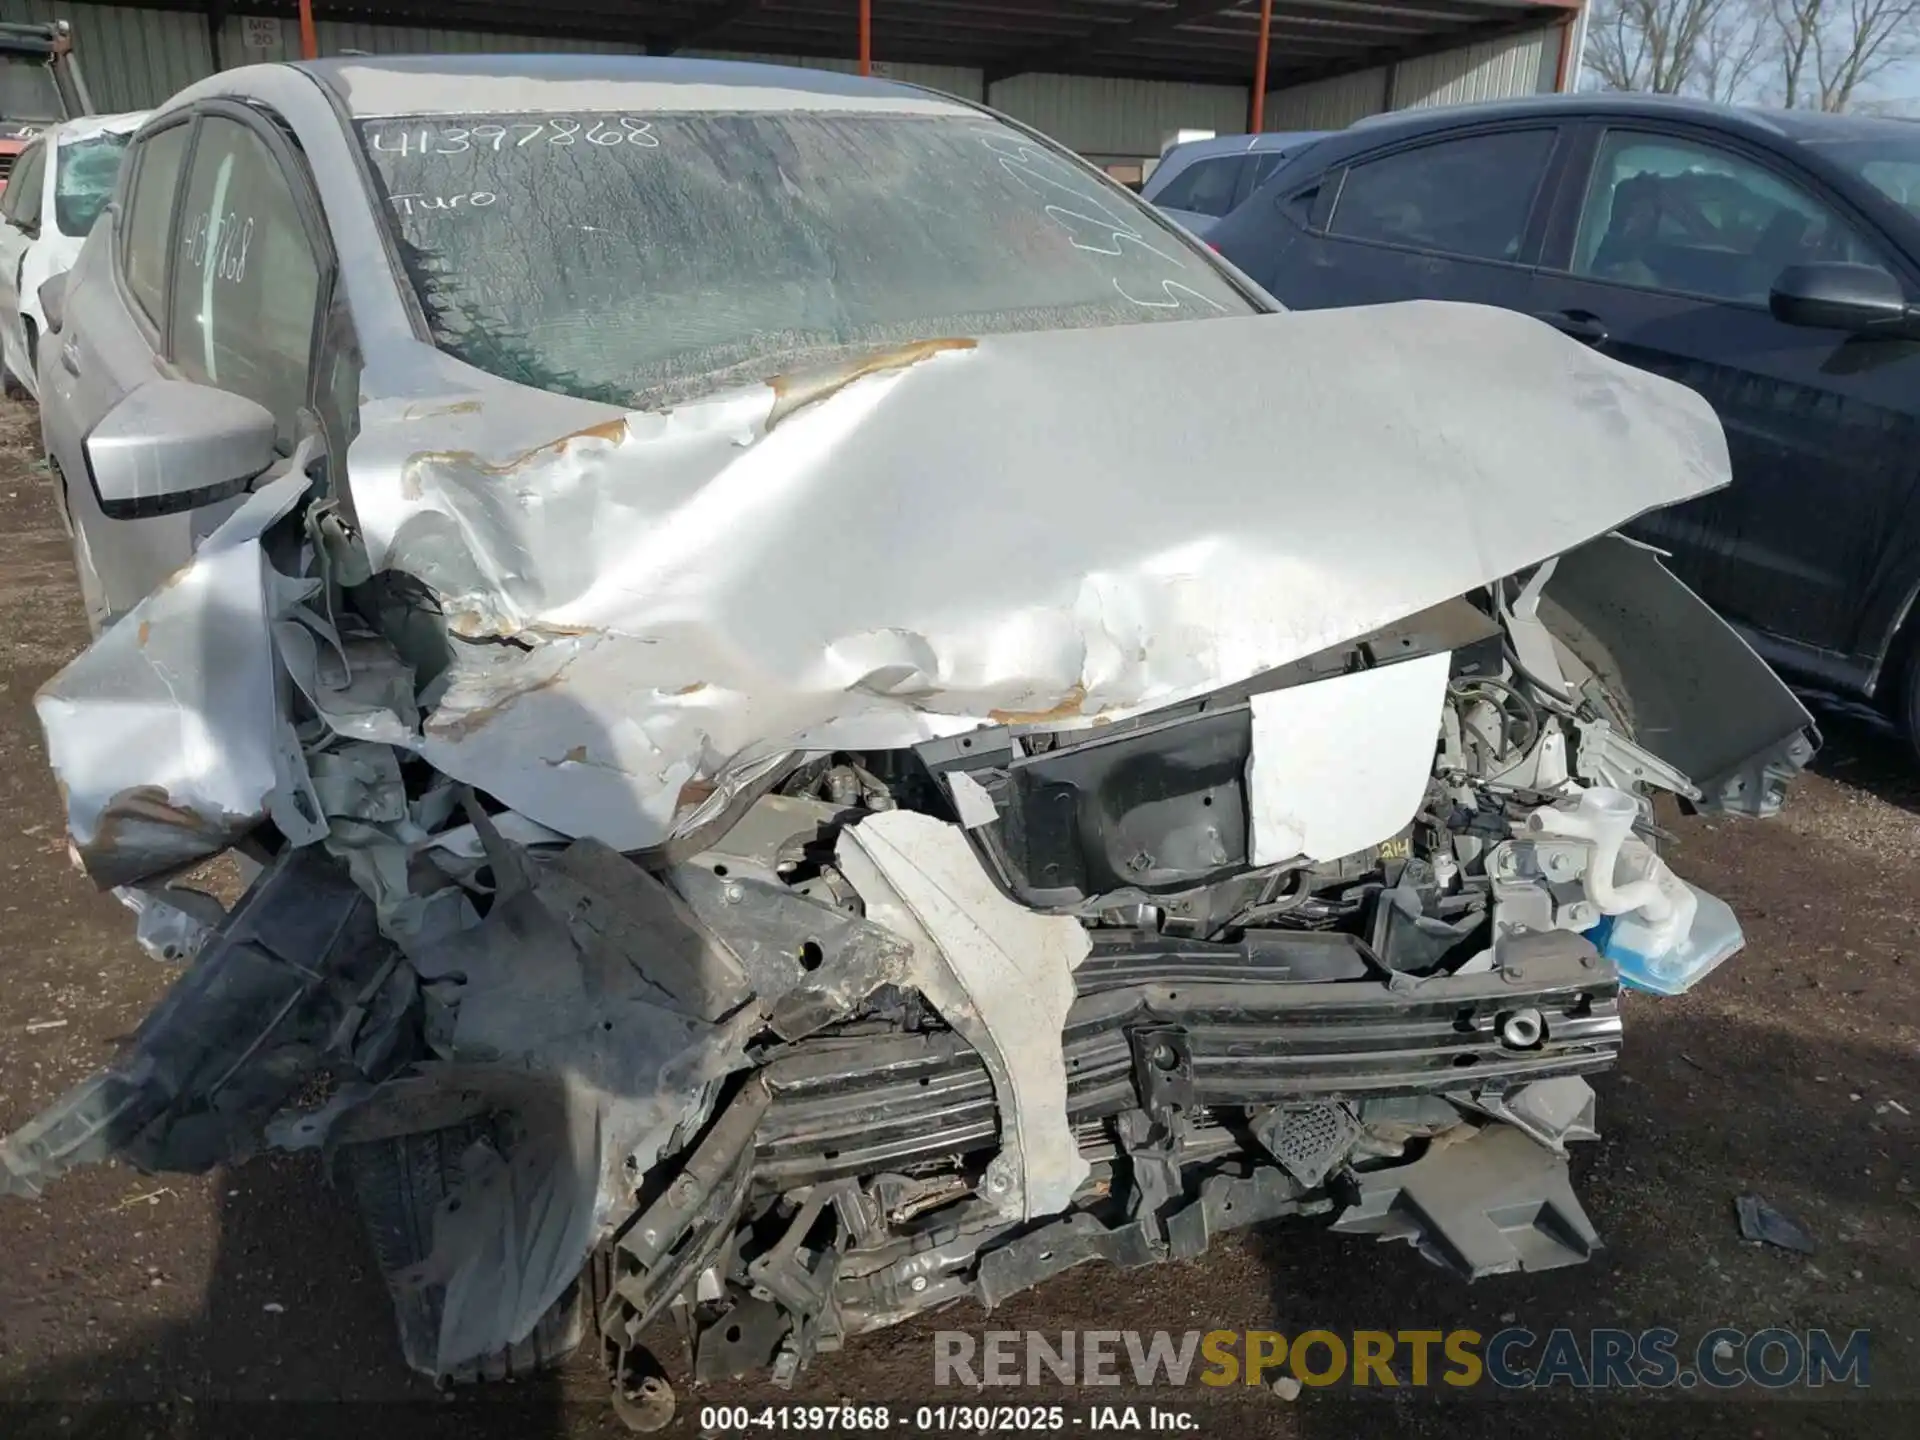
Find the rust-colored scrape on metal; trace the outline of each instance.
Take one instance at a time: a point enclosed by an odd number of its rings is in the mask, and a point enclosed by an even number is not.
[[[926,340],[870,355],[841,366],[794,375],[777,376],[768,382],[775,395],[775,401],[764,428],[769,432],[798,410],[826,399],[859,378],[911,366],[940,353],[976,349],[978,342],[973,338],[956,337]]]
[[[685,782],[678,793],[675,812],[681,812],[705,802],[717,791],[716,782],[707,779],[693,778]]]
[[[563,664],[560,669],[538,681],[502,695],[488,704],[444,720],[437,714],[427,720],[424,729],[431,738],[458,742],[479,731],[515,702],[527,696],[557,685],[564,678],[567,667]]]
[[[149,785],[127,789],[113,796],[102,809],[92,840],[79,848],[85,869],[102,886],[128,882],[172,865],[223,849],[251,826],[251,819],[222,813],[204,814],[174,800],[163,787]]]
[[[419,471],[429,467],[453,467],[495,477],[513,474],[530,465],[561,453],[580,440],[597,440],[617,444],[626,434],[626,421],[623,416],[570,433],[499,463],[492,462],[472,451],[422,451],[408,457],[403,468],[401,482],[404,498],[419,499],[421,494]]]
[[[1048,722],[1082,717],[1086,693],[1084,685],[1076,683],[1056,705],[1042,711],[1013,711],[996,709],[989,711],[989,719],[1002,724],[1043,724]]]
[[[403,419],[410,421],[459,415],[480,413],[483,408],[480,400],[469,400],[455,403],[421,409],[410,407],[404,412]]]
[[[137,643],[140,648],[145,648],[149,642],[152,628],[151,621],[142,619],[137,631]]]

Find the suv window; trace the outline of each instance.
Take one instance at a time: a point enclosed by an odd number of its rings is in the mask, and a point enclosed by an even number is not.
[[[1595,163],[1573,252],[1572,273],[1617,283],[1764,305],[1779,271],[1791,264],[1830,261],[1882,264],[1849,224],[1825,205],[1764,167],[1719,147],[1677,138],[1614,130],[1606,135]]]
[[[1249,161],[1244,155],[1198,160],[1179,173],[1154,199],[1153,204],[1210,216],[1223,216],[1231,209],[1241,170]]]
[[[42,206],[45,145],[37,143],[22,152],[9,176],[4,196],[0,198],[0,211],[22,228],[29,229],[38,224]]]
[[[179,258],[174,272],[172,344],[176,363],[188,377],[255,399],[273,413],[287,437],[306,398],[320,273],[293,191],[273,152],[255,131],[231,118],[203,116],[183,203]]]
[[[1354,165],[1348,170],[1328,226],[1329,234],[1345,238],[1388,243],[1470,258],[1516,261],[1536,196],[1547,169],[1555,132],[1550,128],[1477,135],[1429,144]]]
[[[126,287],[134,300],[156,325],[164,316],[165,286],[173,209],[179,175],[184,162],[191,124],[180,124],[155,134],[138,145],[132,162],[137,165],[124,224],[123,261]]]

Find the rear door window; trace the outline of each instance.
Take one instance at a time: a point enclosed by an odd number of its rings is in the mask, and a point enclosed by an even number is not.
[[[1532,210],[1549,163],[1556,131],[1545,128],[1481,134],[1428,144],[1350,166],[1327,227],[1330,234],[1342,238],[1391,244],[1466,258],[1511,262],[1518,260]]]
[[[1222,216],[1232,208],[1242,171],[1248,163],[1246,155],[1197,160],[1173,179],[1164,190],[1154,197],[1154,203],[1164,207],[1211,216]]]
[[[123,262],[125,283],[129,294],[156,327],[164,320],[168,260],[175,197],[192,127],[188,122],[158,132],[138,145],[132,162],[137,164],[124,227]]]

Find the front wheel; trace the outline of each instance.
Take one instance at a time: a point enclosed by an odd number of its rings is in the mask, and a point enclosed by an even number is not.
[[[1897,683],[1894,690],[1891,719],[1900,727],[1915,761],[1920,763],[1920,636],[1908,646],[1906,656],[1897,673]]]
[[[435,1215],[461,1179],[461,1161],[468,1148],[481,1139],[498,1146],[508,1143],[508,1126],[493,1116],[437,1130],[344,1146],[340,1156],[392,1297],[404,1359],[416,1371],[439,1379],[438,1348],[445,1294],[441,1285],[418,1282],[409,1275],[431,1252]],[[586,1319],[581,1283],[576,1282],[550,1307],[527,1337],[512,1345],[454,1368],[445,1378],[462,1381],[524,1378],[562,1365],[584,1339]]]

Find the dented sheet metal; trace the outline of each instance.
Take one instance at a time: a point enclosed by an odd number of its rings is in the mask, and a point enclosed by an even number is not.
[[[1090,951],[1089,934],[1072,916],[1040,916],[1005,896],[982,869],[961,828],[912,812],[891,810],[845,832],[838,849],[839,863],[865,901],[871,918],[913,943],[913,960],[907,977],[982,1057],[993,1084],[1002,1120],[1002,1144],[984,1179],[989,1199],[1011,1219],[1033,1219],[1064,1210],[1089,1172],[1069,1125],[1062,1029],[1075,995],[1072,975]]]
[[[125,884],[220,851],[243,837],[269,815],[294,844],[309,844],[327,832],[284,701],[285,676],[275,657],[268,624],[283,591],[310,591],[311,582],[288,582],[268,565],[259,537],[300,501],[308,483],[296,466],[286,476],[260,488],[204,542],[190,565],[149,597],[51,680],[35,698],[53,769],[66,798],[70,834],[87,871],[102,886]]]
[[[556,400],[574,433],[530,448],[527,409],[373,407],[353,456],[356,505],[372,567],[413,574],[437,597],[455,637],[455,663],[417,744],[425,759],[554,829],[634,850],[666,839],[684,799],[746,761],[779,749],[894,748],[994,721],[1087,723],[1194,696],[1307,655],[1546,559],[1645,512],[1726,483],[1725,441],[1707,404],[1681,387],[1610,361],[1526,318],[1491,309],[1424,302],[1353,310],[989,337],[960,346],[920,345],[854,366],[626,417]],[[1165,403],[1168,376],[1183,378],[1179,404]]]

